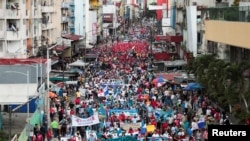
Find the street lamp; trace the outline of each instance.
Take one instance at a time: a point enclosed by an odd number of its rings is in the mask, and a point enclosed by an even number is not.
[[[27,94],[28,98],[27,109],[27,120],[29,117],[29,72],[28,69],[26,73],[25,73],[17,71],[3,71],[6,73],[14,73],[26,76],[27,80]]]

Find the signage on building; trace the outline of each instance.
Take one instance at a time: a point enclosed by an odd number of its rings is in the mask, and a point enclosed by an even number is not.
[[[113,14],[103,14],[103,22],[112,22],[113,20]]]

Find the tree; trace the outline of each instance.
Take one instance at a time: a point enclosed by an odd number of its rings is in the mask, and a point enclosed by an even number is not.
[[[234,1],[232,5],[233,6],[239,6],[239,2],[242,0],[234,0]]]
[[[242,62],[238,64],[236,63],[228,63],[220,59],[216,59],[216,55],[205,55],[196,58],[188,63],[187,67],[188,73],[193,73],[199,83],[206,87],[208,96],[212,99],[216,101],[221,106],[225,109],[229,109],[230,112],[232,112],[239,117],[242,118],[246,117],[248,114],[250,117],[249,111],[250,107],[248,105],[250,97],[250,62]],[[248,73],[245,71],[249,71]]]

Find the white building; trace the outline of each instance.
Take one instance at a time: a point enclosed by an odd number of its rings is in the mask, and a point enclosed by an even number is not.
[[[35,56],[40,47],[44,45],[55,43],[57,38],[60,37],[61,25],[60,27],[61,19],[60,14],[61,8],[61,0],[56,3],[52,0],[1,0],[0,3],[0,57],[5,58],[27,58],[31,56]]]

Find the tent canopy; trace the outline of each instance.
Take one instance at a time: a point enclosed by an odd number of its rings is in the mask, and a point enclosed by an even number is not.
[[[83,67],[88,65],[88,63],[82,61],[82,60],[78,60],[74,62],[68,65],[70,66],[74,66]]]

